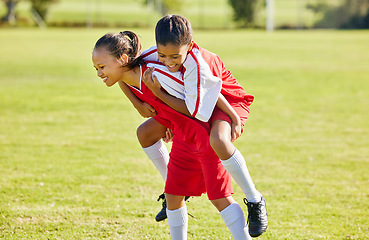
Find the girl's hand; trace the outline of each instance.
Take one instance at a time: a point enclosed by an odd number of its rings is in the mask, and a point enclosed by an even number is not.
[[[142,117],[147,118],[151,117],[156,116],[156,110],[150,105],[146,102],[141,102],[143,103],[136,106],[135,107],[139,113]]]
[[[150,67],[152,68],[149,68],[144,72],[142,81],[156,96],[157,94],[157,93],[161,91],[161,86],[159,82],[156,77],[151,74],[153,73],[155,68],[154,67]]]
[[[231,130],[231,142],[234,142],[241,134],[242,129],[241,122],[240,118],[238,117],[237,119],[233,120],[232,119]]]
[[[164,138],[163,136],[163,141],[166,143],[172,142],[173,138],[173,135],[172,130],[167,128],[166,132],[166,136]]]

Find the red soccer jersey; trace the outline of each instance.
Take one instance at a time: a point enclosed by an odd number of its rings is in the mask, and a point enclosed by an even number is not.
[[[254,96],[247,94],[243,87],[239,83],[229,70],[227,70],[223,62],[219,56],[205,49],[199,47],[198,45],[194,44],[194,46],[200,50],[202,56],[208,64],[213,74],[218,77],[222,80],[222,88],[221,92],[226,98],[228,100],[233,102],[238,101],[246,101],[248,106],[253,102]]]
[[[195,119],[190,118],[176,111],[165,104],[154,95],[141,80],[140,89],[130,86],[134,94],[143,101],[148,103],[155,108],[157,114],[154,118],[162,125],[173,130],[173,141],[168,168],[167,183],[166,181],[165,192],[171,194],[185,196],[199,196],[206,192],[210,200],[213,200],[230,196],[233,192],[230,176],[209,144],[209,132],[210,128],[209,124]],[[143,73],[148,67],[144,65],[141,68],[141,79]]]
[[[187,108],[193,116],[202,121],[208,121],[214,108],[220,91],[230,103],[242,103],[247,106],[250,106],[254,98],[252,95],[246,93],[242,86],[239,83],[227,69],[221,59],[217,55],[199,47],[197,44],[194,44],[185,61],[177,74],[182,73],[182,79],[183,87],[170,86],[172,81],[161,80],[158,78],[164,88],[170,94],[181,99],[185,100]],[[142,53],[142,57],[148,62],[158,61],[157,48],[154,46]],[[218,85],[217,79],[220,81]]]

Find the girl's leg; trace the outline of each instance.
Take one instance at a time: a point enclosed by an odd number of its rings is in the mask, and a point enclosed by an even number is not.
[[[166,128],[154,119],[150,118],[138,127],[137,132],[137,136],[140,143],[144,151],[148,157],[150,159],[161,175],[165,183],[166,182],[167,174],[167,167],[169,160],[169,153],[166,147],[160,139],[165,136]],[[166,201],[163,194],[159,196],[158,201],[163,198],[162,208],[159,212],[155,217],[156,221],[161,221],[167,218],[166,211]]]
[[[241,208],[238,203],[234,201],[233,197],[229,197],[213,200],[211,200],[212,204],[217,208],[220,214],[226,225],[229,229],[232,235],[235,240],[252,240],[248,232],[247,224],[245,218],[244,214]]]
[[[230,124],[226,121],[222,120],[215,120],[212,124],[209,141],[211,146],[217,155],[221,160],[224,160],[230,158],[233,154],[236,148],[235,147],[231,141],[231,128]]]
[[[227,121],[219,120],[215,120],[213,123],[210,135],[210,143],[213,149],[220,159],[222,164],[227,171],[234,179],[246,196],[247,203],[245,200],[249,212],[248,216],[249,232],[251,236],[256,237],[266,231],[268,223],[265,199],[262,196],[256,189],[254,185],[246,165],[246,163],[242,155],[231,142],[231,126]]]
[[[164,194],[166,195],[167,205],[167,210],[168,223],[170,230],[172,240],[183,240],[187,239],[188,218],[187,209],[184,200],[184,196],[181,196],[169,194]]]
[[[153,118],[150,118],[140,125],[137,130],[137,135],[140,145],[144,148],[152,146],[154,144],[162,138],[165,137],[166,127],[165,127],[158,122]]]
[[[226,121],[222,120],[215,120],[212,125],[210,136],[210,143],[213,149],[217,155],[221,160],[222,164],[240,187],[249,202],[261,202],[261,194],[257,191],[247,168],[246,163],[242,155],[236,148],[231,141],[231,128],[230,124]]]
[[[167,172],[167,165],[169,161],[169,154],[166,146],[162,143],[161,138],[165,136],[166,128],[154,119],[150,118],[138,127],[137,132],[137,136],[140,143],[144,151],[148,157],[153,163],[160,173],[165,183]]]

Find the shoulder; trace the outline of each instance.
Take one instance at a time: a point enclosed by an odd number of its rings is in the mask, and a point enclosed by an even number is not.
[[[142,58],[145,58],[153,54],[157,53],[157,48],[155,44],[154,46],[150,47],[150,48],[143,51],[141,55]]]
[[[222,61],[218,55],[210,51],[200,47],[197,45],[195,45],[201,54],[201,55],[205,61],[209,66],[214,75],[219,77],[220,75],[221,77],[221,72],[224,66]]]
[[[206,49],[200,47],[196,44],[194,44],[194,48],[197,48],[206,62],[210,62],[215,60],[215,59],[219,57],[214,53],[213,53]]]

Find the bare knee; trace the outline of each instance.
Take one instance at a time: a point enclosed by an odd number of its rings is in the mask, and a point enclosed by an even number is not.
[[[219,154],[221,154],[227,151],[231,148],[232,148],[231,135],[231,126],[227,121],[221,120],[215,120],[212,125],[209,140],[211,146],[220,158]]]
[[[137,137],[141,145],[145,145],[145,140],[147,136],[147,131],[145,130],[145,126],[142,124],[137,128],[136,133]]]
[[[142,147],[148,147],[154,144],[160,140],[161,138],[165,136],[165,134],[166,128],[154,120],[149,119],[143,123],[138,127],[136,132],[137,136],[139,142]]]
[[[221,160],[224,160],[230,158],[234,152],[235,151],[235,147],[231,141],[230,136],[230,134],[222,132],[223,133],[221,133],[217,131],[211,131],[209,141],[212,148],[217,155]]]
[[[170,210],[175,210],[180,208],[184,206],[185,206],[184,196],[175,195],[169,194],[166,193],[165,195],[167,203],[167,209]]]
[[[213,149],[220,149],[225,146],[228,139],[225,135],[217,131],[211,131],[209,138],[209,140],[210,144]]]
[[[214,200],[211,200],[211,203],[216,207],[219,212],[220,212],[230,205],[235,202],[235,201],[232,196],[227,197]]]

